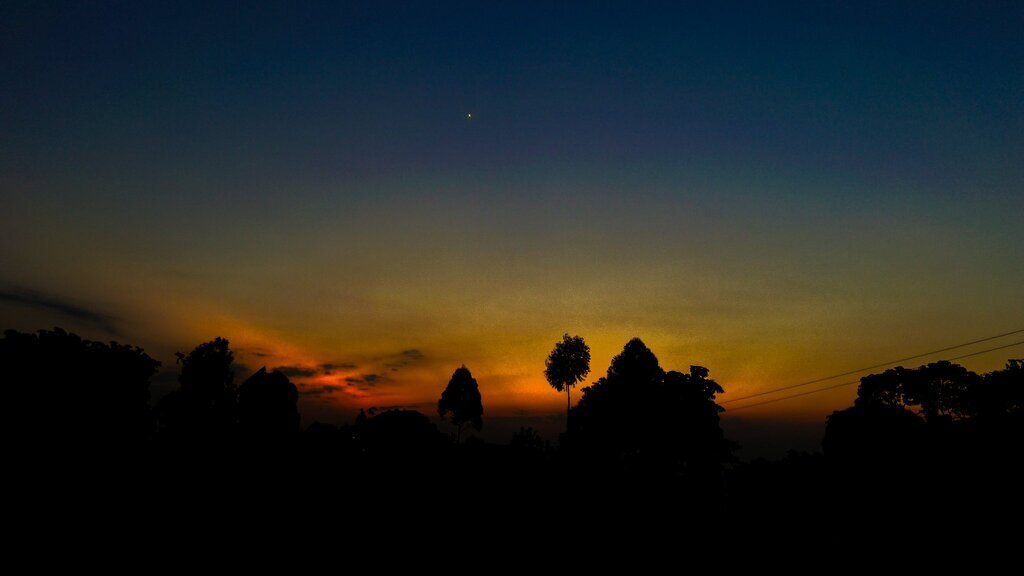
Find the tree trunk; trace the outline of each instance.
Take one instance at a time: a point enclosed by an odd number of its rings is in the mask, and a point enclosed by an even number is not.
[[[570,431],[569,430],[569,423],[571,404],[571,386],[566,386],[567,396],[567,413],[566,428],[566,432]]]

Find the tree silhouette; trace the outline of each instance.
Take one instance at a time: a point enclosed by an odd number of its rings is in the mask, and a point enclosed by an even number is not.
[[[605,376],[598,379],[593,385],[583,388],[581,399],[573,410],[569,430],[575,442],[592,456],[607,461],[618,461],[628,463],[634,459],[648,439],[653,438],[655,419],[650,417],[650,409],[658,405],[657,388],[664,379],[664,372],[661,368],[656,357],[639,338],[634,338],[625,345],[621,353],[613,358]]]
[[[231,433],[237,420],[237,391],[234,385],[233,356],[228,340],[218,337],[212,341],[201,344],[187,354],[177,353],[177,362],[182,366],[179,378],[179,389],[165,396],[158,405],[157,410],[161,424],[170,434],[197,439],[207,435],[224,436]]]
[[[545,446],[542,438],[538,432],[531,427],[526,427],[520,426],[519,430],[513,433],[510,444],[514,449],[527,452],[539,452],[543,451]]]
[[[7,330],[0,342],[0,366],[5,394],[4,426],[18,437],[32,435],[32,442],[51,448],[59,447],[84,455],[83,450],[108,450],[138,447],[151,436],[152,420],[148,404],[150,380],[161,363],[149,357],[141,348],[111,342],[107,344],[85,340],[60,328],[30,334]],[[20,442],[14,441],[13,446],[20,449]]]
[[[1018,359],[1012,359],[1007,361],[1005,368],[985,375],[966,395],[966,404],[970,407],[970,411],[977,417],[989,420],[1024,416],[1024,360]]]
[[[881,373],[868,375],[861,378],[856,405],[881,405],[900,408],[918,409],[926,421],[935,422],[942,420],[971,418],[980,406],[987,405],[992,398],[982,398],[985,388],[984,382],[1000,377],[991,375],[984,378],[957,364],[945,360],[911,369],[900,367],[889,369]]]
[[[946,361],[940,361],[920,367],[916,370],[904,370],[902,387],[905,404],[919,406],[927,421],[934,422],[941,418],[961,418],[970,416],[965,400],[967,391],[979,379],[978,375],[957,364]]]
[[[906,369],[902,367],[896,367],[883,372],[862,377],[858,389],[858,396],[856,403],[861,404],[880,405],[898,407],[904,407],[903,382],[905,378],[904,373]]]
[[[874,463],[890,465],[904,463],[922,448],[925,431],[925,422],[917,415],[903,406],[875,401],[857,401],[853,407],[833,412],[828,418],[822,444],[825,455],[834,461],[862,467]]]
[[[443,392],[438,402],[438,415],[444,420],[447,416],[457,427],[457,443],[461,443],[461,433],[464,424],[469,423],[478,431],[482,428],[482,417],[483,407],[477,381],[473,378],[469,370],[464,365],[455,371],[446,388]]]
[[[690,472],[701,473],[715,470],[720,463],[731,460],[732,443],[726,439],[720,425],[719,414],[725,410],[715,403],[716,395],[725,392],[717,382],[708,378],[709,369],[699,366],[690,366],[689,374],[671,371],[665,375],[663,393],[666,400],[663,405],[667,410],[660,412],[661,426],[661,438],[668,439],[666,458],[671,461],[677,461]]]
[[[425,457],[426,453],[443,442],[443,438],[437,428],[426,415],[414,410],[393,409],[376,412],[368,418],[361,410],[363,417],[357,420],[353,431],[363,449],[372,454],[394,455],[399,454],[408,456]]]
[[[299,433],[300,417],[296,406],[298,397],[297,389],[282,372],[275,370],[268,373],[264,367],[254,374],[239,386],[238,395],[238,404],[239,424],[243,433],[249,437],[265,440],[284,439]]]
[[[605,464],[639,472],[667,474],[685,474],[692,478],[711,479],[723,463],[731,460],[732,443],[726,440],[720,427],[718,414],[723,410],[715,402],[715,396],[723,390],[717,383],[707,378],[709,371],[702,366],[691,366],[688,373],[673,372],[665,373],[652,351],[639,338],[633,338],[613,360],[606,375],[590,386],[583,389],[583,396],[573,409],[570,431],[576,444],[585,455]]]
[[[914,368],[899,367],[862,377],[853,407],[831,413],[828,419],[823,444],[825,454],[832,462],[867,469],[890,468],[897,464],[906,469],[921,468],[941,463],[978,461],[986,459],[990,462],[1004,461],[1007,453],[1017,450],[1024,437],[1024,421],[1021,410],[1024,399],[1024,367],[1017,361],[1010,360],[1004,370],[979,375],[955,363],[940,361]]]
[[[571,406],[571,388],[586,378],[590,371],[590,349],[581,336],[570,336],[566,332],[561,341],[557,342],[545,362],[545,376],[548,382],[556,391],[560,392],[564,389],[567,395],[567,429]]]

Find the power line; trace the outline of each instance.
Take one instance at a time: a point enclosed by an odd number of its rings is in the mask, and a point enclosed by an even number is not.
[[[993,351],[1012,347],[1024,344],[1024,341],[1017,342],[989,349],[976,352],[955,357],[948,359],[950,361],[957,360],[978,355]]]
[[[762,401],[731,408],[727,411],[732,412],[753,407],[782,401],[826,391],[859,383],[860,379],[833,385],[821,388],[781,397]]]
[[[888,366],[907,361],[934,355],[940,353],[961,348],[980,343],[997,339],[1024,332],[1024,328],[1017,330],[968,342],[932,351],[911,356],[837,374],[752,394],[745,396],[723,400],[718,404],[726,404],[758,397],[814,384],[841,377]]]
[[[821,388],[781,397],[748,404],[729,409],[732,412],[749,408],[809,395],[859,383],[860,379]],[[1016,346],[1024,345],[1024,341],[1017,342],[992,348],[963,355],[948,359],[950,361],[956,360],[979,355],[986,353]],[[721,401],[719,404],[725,403]]]

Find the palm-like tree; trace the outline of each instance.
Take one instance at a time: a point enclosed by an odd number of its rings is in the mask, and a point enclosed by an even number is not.
[[[569,336],[566,332],[561,341],[556,343],[545,363],[545,376],[550,385],[559,392],[566,391],[567,395],[567,429],[571,402],[571,387],[585,379],[590,370],[590,351],[589,347],[580,336]]]

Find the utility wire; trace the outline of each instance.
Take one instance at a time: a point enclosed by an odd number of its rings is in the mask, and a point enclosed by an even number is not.
[[[993,351],[1012,347],[1024,344],[1024,341],[1017,342],[989,349],[976,352],[955,357],[948,359],[950,361],[957,360],[982,354]]]
[[[781,397],[757,402],[728,409],[732,412],[749,408],[809,395],[842,387],[858,384],[860,379],[851,381]],[[950,361],[956,360],[979,355],[986,353],[1016,346],[1024,345],[1024,341],[1021,341],[963,355],[948,359]],[[726,403],[721,401],[719,404]]]
[[[830,380],[896,364],[907,361],[934,355],[940,353],[961,348],[980,343],[989,341],[1024,332],[1024,328],[1009,332],[972,341],[940,349],[882,363],[829,376],[756,393],[745,396],[723,400],[718,404],[726,404],[772,394]],[[988,352],[988,350],[977,353]],[[967,357],[963,356],[954,359]]]
[[[843,387],[858,384],[860,380],[856,380],[828,386],[823,388],[806,391],[786,396],[752,403],[727,409],[729,413],[753,407],[782,401]]]

